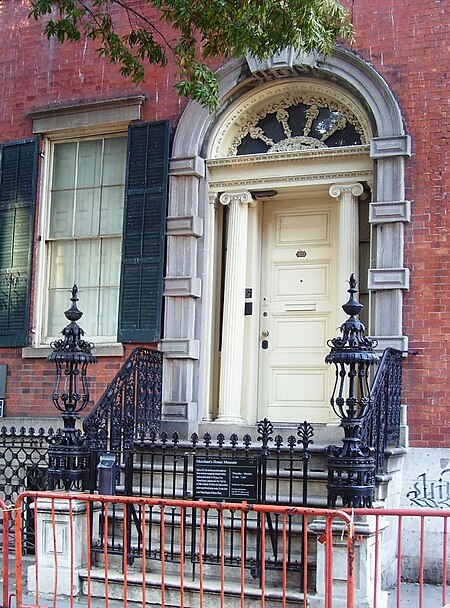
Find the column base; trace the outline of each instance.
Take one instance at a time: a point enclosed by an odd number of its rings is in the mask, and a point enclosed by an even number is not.
[[[55,567],[44,567],[39,564],[38,587],[36,591],[36,566],[32,565],[28,567],[27,576],[28,592],[33,594],[37,592],[41,594],[54,596],[55,591]],[[69,596],[77,596],[81,591],[81,580],[79,574],[80,570],[76,568],[71,571],[70,568],[58,567],[57,580],[56,595]]]
[[[240,416],[235,416],[223,414],[218,416],[215,420],[210,422],[210,423],[215,424],[223,424],[238,425],[240,426],[245,424],[245,423],[244,419]]]
[[[376,533],[375,518],[371,516],[358,518],[354,525],[357,538],[354,543],[354,576],[355,586],[354,591],[355,605],[359,608],[374,608],[374,593],[376,589],[376,608],[387,608],[388,593],[381,590],[381,560],[377,578],[375,578],[375,549]],[[332,567],[333,601],[333,608],[347,608],[347,564],[348,546],[343,524],[337,521],[332,524],[332,549],[333,563]],[[310,608],[323,608],[326,589],[326,550],[325,543],[321,542],[326,528],[323,518],[318,518],[309,525],[309,531],[317,536],[316,595],[311,597],[309,604]],[[386,521],[382,521],[378,531],[379,536],[387,525]]]
[[[316,595],[314,596],[308,596],[308,608],[324,608],[325,604],[325,596]],[[385,591],[377,593],[377,608],[387,608],[388,593]],[[348,604],[347,599],[343,597],[338,597],[333,593],[333,608],[347,608]],[[373,600],[369,600],[367,599],[363,600],[358,597],[355,601],[355,605],[358,608],[374,608],[374,604]]]

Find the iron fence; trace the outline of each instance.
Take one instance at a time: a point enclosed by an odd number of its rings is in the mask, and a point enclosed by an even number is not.
[[[298,426],[296,436],[290,435],[286,441],[279,435],[274,436],[273,425],[266,419],[258,423],[258,436],[254,445],[249,434],[240,439],[233,433],[227,442],[222,432],[214,440],[208,432],[201,438],[194,433],[189,442],[181,441],[175,432],[170,439],[166,433],[136,443],[133,452],[133,488],[125,482],[118,490],[135,496],[168,499],[245,500],[250,503],[301,506],[308,505],[308,482],[312,481],[309,471],[310,449],[314,432],[313,427],[306,421]],[[120,555],[123,551],[119,531],[125,524],[127,531],[127,550],[130,558],[141,554],[144,541],[140,532],[143,524],[141,511],[130,504],[126,513],[118,512],[114,504],[107,524],[110,530],[109,550]],[[206,511],[203,561],[215,564],[221,555],[219,529],[221,524],[216,515]],[[288,543],[286,567],[290,570],[301,570],[301,566],[303,523],[288,522]],[[266,513],[265,518],[272,549],[271,558],[267,560],[267,568],[280,568],[281,560],[286,559],[280,548],[281,523],[277,515]],[[165,550],[165,559],[172,561],[180,560],[177,548],[181,522],[173,510],[165,517],[165,533],[171,550]],[[150,508],[147,525],[148,544],[145,552],[148,559],[161,560],[157,539],[161,522],[159,516]],[[241,562],[234,557],[234,548],[240,541],[241,530],[231,513],[224,525],[227,531],[229,552],[223,556],[229,566],[240,566]],[[249,547],[251,538],[260,538],[263,522],[260,514],[250,512],[245,515],[244,536]],[[181,524],[194,545],[199,524],[197,511],[193,510]],[[245,562],[255,577],[259,576],[258,547],[255,552],[245,553]],[[92,551],[102,554],[105,546],[93,544]],[[191,550],[192,563],[198,562],[199,557]],[[327,479],[324,472],[318,475],[323,480]],[[125,476],[131,474],[124,469]]]
[[[9,505],[15,502],[19,494],[26,490],[41,491],[62,489],[62,484],[58,484],[48,478],[48,448],[53,438],[57,437],[59,429],[48,429],[40,428],[36,431],[33,427],[28,428],[24,427],[18,429],[12,425],[9,429],[4,425],[0,430],[1,461],[0,478],[0,499]],[[30,502],[25,499],[22,505],[23,545],[24,553],[30,554],[34,552],[35,546],[33,513]],[[10,530],[10,542],[12,542],[12,530]]]
[[[56,434],[53,428],[47,430],[22,427],[18,430],[15,426],[8,428],[4,425],[0,430],[0,443],[2,450],[2,472],[0,476],[0,496],[7,503],[13,503],[19,494],[26,489],[35,490],[48,490],[47,476],[48,460],[47,452],[50,438]]]

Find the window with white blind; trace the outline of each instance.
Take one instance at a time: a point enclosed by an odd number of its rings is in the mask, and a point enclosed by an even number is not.
[[[53,143],[46,239],[47,292],[44,320],[44,341],[48,342],[58,336],[66,321],[63,313],[69,306],[70,290],[76,282],[79,290],[79,307],[84,313],[81,324],[88,338],[98,343],[116,342],[120,277],[127,138],[118,136]]]

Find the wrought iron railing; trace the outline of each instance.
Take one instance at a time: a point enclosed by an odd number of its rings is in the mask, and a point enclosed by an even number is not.
[[[58,434],[52,427],[47,430],[43,428],[36,429],[22,427],[18,429],[12,425],[9,429],[4,425],[0,430],[0,498],[8,505],[14,503],[18,496],[25,490],[45,491],[51,489],[56,489],[55,485],[51,483],[47,475],[48,467],[48,449],[50,440]],[[23,549],[25,553],[33,553],[35,544],[34,535],[34,520],[30,500],[26,499],[23,503],[23,538],[24,542]],[[10,542],[13,542],[12,530],[10,530]]]
[[[310,500],[308,492],[312,480],[323,482],[327,479],[324,471],[311,474],[309,468],[314,432],[313,426],[305,421],[298,426],[296,434],[285,439],[275,434],[272,424],[266,419],[258,422],[256,439],[247,434],[241,438],[233,433],[228,439],[220,432],[215,439],[208,433],[200,437],[195,432],[188,441],[182,441],[176,432],[170,438],[167,433],[151,432],[148,438],[141,437],[134,445],[132,486],[126,478],[130,471],[122,469],[121,485],[117,490],[135,496],[168,499],[183,499],[226,500],[231,498],[227,494],[232,485],[227,474],[239,476],[240,492],[233,500],[276,505],[307,506]],[[255,549],[246,553],[245,567],[251,570],[252,576],[259,577],[261,566],[258,541],[263,525],[267,530],[267,537],[270,541],[271,551],[266,557],[265,568],[279,570],[283,561],[289,571],[303,571],[303,562],[302,525],[289,520],[286,552],[282,550],[281,523],[278,516],[267,513],[262,521],[260,515],[248,512],[244,526],[245,544]],[[152,509],[146,521],[145,541],[142,536],[143,523],[141,510],[130,504],[125,514],[114,504],[108,517],[108,552],[124,555],[120,532],[124,524],[127,529],[127,554],[131,560],[145,551],[148,560],[161,560],[159,533],[161,523],[159,509]],[[241,566],[241,556],[237,558],[233,549],[242,541],[240,524],[233,513],[225,524],[228,539],[223,556],[219,532],[220,522],[213,511],[207,514],[202,561],[213,565],[223,558],[229,566]],[[164,529],[167,546],[164,557],[168,562],[179,562],[180,529],[195,545],[198,526],[198,515],[194,509],[182,523],[175,511],[166,513]],[[102,555],[104,551],[104,536],[100,535],[101,541],[93,544],[92,550]],[[198,482],[200,467],[208,478],[208,490]],[[199,561],[199,555],[192,549],[189,557],[193,565]],[[251,488],[247,497],[246,476],[251,477]]]
[[[215,439],[207,432],[201,438],[197,433],[193,433],[189,441],[181,441],[175,432],[170,438],[166,432],[159,434],[151,433],[149,439],[142,439],[135,443],[134,474],[132,495],[168,498],[202,498],[195,495],[194,472],[199,459],[230,459],[256,462],[258,470],[258,489],[255,502],[280,504],[307,505],[308,496],[309,463],[314,433],[313,426],[306,421],[298,425],[296,435],[291,435],[285,439],[280,435],[275,435],[271,421],[264,419],[258,423],[256,440],[246,433],[241,439],[234,432],[227,441],[223,433],[219,433]]]
[[[26,489],[31,490],[48,490],[47,474],[48,460],[48,449],[49,439],[55,435],[55,431],[51,428],[47,430],[22,427],[18,429],[12,425],[9,429],[4,425],[0,430],[1,462],[0,487],[0,498],[9,504],[15,501],[18,495]]]
[[[384,470],[385,450],[387,446],[398,447],[400,439],[401,392],[402,386],[402,352],[393,348],[386,348],[383,354],[371,387],[370,393],[372,407],[363,427],[363,433],[362,442],[366,445],[373,447],[375,452],[375,474],[382,474]]]
[[[97,468],[100,452],[112,452],[117,455],[117,475],[124,466],[128,472],[126,476],[127,482],[132,483],[132,462],[135,441],[146,437],[151,433],[158,433],[161,425],[162,395],[162,352],[145,348],[135,348],[109,385],[92,412],[84,419],[83,428],[85,434],[86,446],[90,452],[89,490],[95,491],[97,482]],[[131,486],[125,492],[130,495]]]

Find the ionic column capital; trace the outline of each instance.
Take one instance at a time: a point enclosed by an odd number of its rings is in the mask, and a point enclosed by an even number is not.
[[[364,190],[362,184],[358,183],[354,183],[352,184],[336,184],[332,185],[329,189],[329,193],[331,197],[336,198],[340,198],[342,195],[349,194],[355,197],[361,196]]]
[[[222,205],[226,206],[232,203],[237,203],[242,205],[247,204],[251,204],[253,201],[251,193],[247,191],[228,191],[220,194],[219,200]]]

